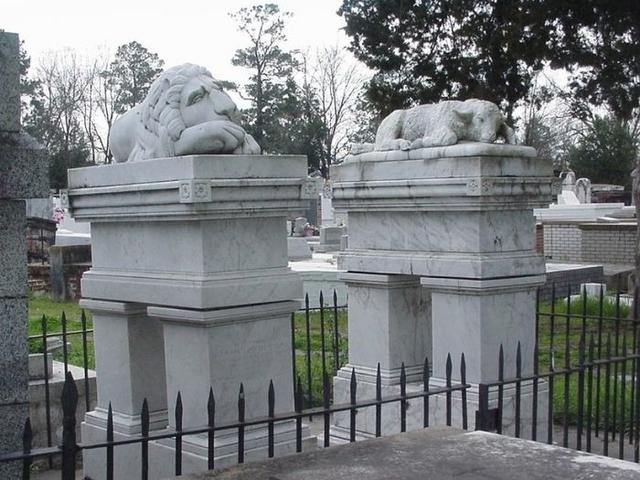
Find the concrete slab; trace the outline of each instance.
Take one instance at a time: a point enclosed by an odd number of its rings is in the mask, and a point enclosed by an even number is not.
[[[640,478],[640,466],[636,464],[539,443],[483,432],[466,432],[458,429],[442,427],[433,427],[428,429],[265,461],[180,478],[192,479],[265,480],[320,480],[331,479],[352,480],[366,478],[370,480],[415,480],[429,478],[441,480],[566,480],[607,479],[628,480]]]

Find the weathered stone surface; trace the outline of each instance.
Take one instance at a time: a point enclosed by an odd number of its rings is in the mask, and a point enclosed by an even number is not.
[[[397,274],[420,278],[420,282],[430,297],[432,309],[423,318],[432,337],[433,351],[430,357],[434,381],[445,379],[445,362],[449,353],[456,362],[464,352],[467,362],[467,381],[473,384],[496,380],[499,345],[504,345],[506,365],[514,365],[517,342],[522,344],[523,372],[530,372],[534,335],[532,319],[535,312],[535,288],[544,283],[544,259],[535,249],[533,208],[548,204],[556,187],[550,162],[536,158],[535,149],[523,146],[471,142],[443,147],[369,152],[348,157],[343,164],[332,168],[333,204],[336,210],[348,213],[349,243],[347,249],[338,255],[338,266],[351,274]],[[406,329],[415,331],[412,325],[398,321],[389,325],[389,332],[371,326],[383,310],[374,299],[379,296],[379,286],[355,285],[347,281],[349,292],[349,330],[361,332],[377,332],[349,352],[349,364],[358,372],[372,368],[372,358],[378,358],[386,345],[402,345],[397,336]],[[336,395],[342,395],[349,384],[336,380]],[[406,347],[398,350],[406,363],[411,350]],[[406,346],[413,337],[405,334]],[[475,385],[468,394],[478,394]]]
[[[442,101],[438,103],[421,105],[405,110],[396,110],[383,119],[376,133],[375,144],[353,144],[352,154],[371,151],[408,150],[428,147],[452,145],[464,140],[473,142],[492,143],[500,136],[509,144],[516,144],[515,132],[505,122],[505,118],[494,103],[482,100],[469,99],[463,102],[454,100]]]
[[[110,400],[114,411],[114,429],[123,437],[139,431],[139,407],[146,396],[158,430],[163,419],[173,425],[178,390],[184,409],[183,426],[205,426],[209,387],[213,388],[216,401],[216,422],[230,422],[237,417],[237,394],[241,382],[245,383],[246,419],[264,415],[270,378],[277,390],[276,412],[290,411],[293,406],[290,317],[299,306],[302,289],[300,276],[288,268],[285,220],[303,212],[309,197],[305,156],[193,155],[70,170],[68,198],[73,218],[91,222],[92,246],[92,269],[83,275],[82,292],[85,307],[94,312],[99,407],[85,416],[82,441],[100,440],[105,436],[105,411]],[[206,435],[194,435],[184,440],[185,472],[202,470],[207,466]],[[164,478],[174,471],[170,460],[176,448],[170,439],[151,443],[150,450],[163,452],[162,459],[152,467],[151,478]],[[226,434],[216,435],[216,465],[237,461],[237,436]],[[247,459],[265,456],[267,426],[253,428],[245,444]],[[139,474],[138,449],[132,449],[115,461],[118,478],[133,478]],[[84,474],[97,480],[104,478],[104,453],[88,451],[84,455]],[[279,453],[290,453],[295,449],[294,422],[286,422],[275,435]],[[140,304],[138,316],[116,306],[129,303]],[[316,444],[305,426],[304,444]]]
[[[0,31],[0,132],[4,131],[15,132],[20,131],[20,87],[19,82],[20,78],[19,73],[19,39],[18,34]]]
[[[0,454],[22,451],[22,438],[25,420],[28,416],[29,404],[25,402],[23,403],[10,404],[4,405],[0,404],[0,435]],[[5,480],[22,478],[22,462],[13,462],[11,463],[0,463],[0,478]]]
[[[47,197],[49,192],[48,165],[48,158],[46,150],[30,136],[24,132],[16,133],[9,133],[0,131],[0,199],[15,198],[40,198]]]
[[[2,274],[0,278],[0,297],[14,297],[26,295],[27,283],[27,272],[26,268],[27,260],[25,201],[0,201],[0,225],[2,225],[2,232],[0,236],[0,270]]]
[[[25,401],[27,397],[28,374],[27,335],[27,298],[0,298],[0,405],[5,404]]]
[[[432,427],[424,430],[285,457],[253,463],[181,478],[192,480],[216,479],[221,480],[323,480],[327,479],[358,480],[365,478],[369,480],[420,480],[427,479],[450,480],[456,479],[475,480],[591,480],[602,479],[631,480],[640,478],[640,466],[633,463],[534,442],[483,432],[468,433],[457,429]]]
[[[139,104],[117,119],[111,131],[111,146],[116,162],[123,162],[184,155],[209,153],[222,154],[226,153],[256,155],[260,153],[260,145],[239,125],[241,116],[235,104],[206,68],[191,64],[183,64],[165,70],[153,83],[146,98]]]

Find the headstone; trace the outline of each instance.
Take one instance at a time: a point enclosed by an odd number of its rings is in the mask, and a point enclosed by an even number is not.
[[[545,259],[535,251],[535,223],[532,208],[547,205],[555,191],[551,163],[538,158],[532,147],[477,142],[433,148],[377,151],[352,156],[332,169],[334,209],[349,213],[349,241],[347,250],[338,254],[338,268],[347,272],[341,276],[349,288],[349,361],[334,380],[335,402],[349,402],[349,376],[354,368],[358,382],[358,399],[375,398],[375,372],[380,361],[383,394],[398,394],[402,361],[406,367],[407,391],[422,391],[423,362],[427,356],[432,367],[431,387],[439,387],[445,384],[447,355],[451,354],[454,382],[460,379],[460,354],[466,354],[466,380],[473,385],[469,398],[469,412],[477,410],[478,384],[497,380],[499,345],[504,347],[506,377],[514,377],[517,341],[521,342],[523,376],[533,371],[534,325],[536,290],[545,280]],[[358,435],[365,437],[375,434],[375,409],[359,410]],[[348,441],[349,415],[335,414],[332,435],[336,441]],[[422,428],[422,399],[414,399],[407,414],[407,429]],[[522,422],[530,427],[532,384],[523,382]],[[504,428],[507,433],[513,430],[513,390],[505,390]],[[430,408],[431,424],[444,424],[444,400],[435,398]],[[454,397],[453,425],[461,425],[459,400]],[[539,407],[538,432],[541,437],[545,428],[544,407]],[[399,406],[388,406],[382,417],[398,418]],[[383,434],[396,432],[399,425],[383,425]],[[492,390],[489,407],[495,407],[496,398]],[[468,423],[473,430],[475,418],[470,414]]]
[[[341,237],[346,234],[346,228],[341,226],[324,226],[320,228],[320,243],[313,249],[317,252],[324,252],[339,251],[341,246]]]
[[[20,102],[19,39],[17,34],[0,31],[0,223],[2,230],[0,237],[0,268],[2,272],[0,279],[0,373],[0,453],[22,451],[22,434],[29,407],[27,395],[28,383],[27,314],[27,263],[26,198],[42,198],[48,196],[48,164],[45,150],[29,136],[20,130]],[[22,467],[20,462],[0,464],[0,478],[9,480],[21,478]]]
[[[325,180],[320,194],[321,202],[321,214],[322,226],[329,226],[334,225],[334,210],[332,204],[332,195],[331,184],[330,180]]]
[[[288,257],[289,261],[297,261],[304,260],[312,258],[312,252],[308,242],[304,237],[287,237],[287,247]]]
[[[576,187],[576,195],[578,199],[581,204],[591,204],[591,181],[587,178],[579,178],[576,182],[575,189]]]
[[[580,285],[580,292],[584,292],[587,297],[591,297],[600,298],[601,295],[606,295],[607,285],[602,283],[584,283]]]
[[[293,232],[293,236],[296,237],[304,237],[305,235],[305,231],[308,225],[309,225],[308,221],[306,217],[298,217],[294,219]]]

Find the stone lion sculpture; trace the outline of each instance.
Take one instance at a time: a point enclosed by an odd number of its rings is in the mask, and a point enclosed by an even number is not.
[[[351,153],[356,154],[369,151],[408,150],[426,147],[451,145],[464,140],[477,142],[492,143],[499,137],[504,138],[505,143],[516,144],[514,131],[505,122],[504,117],[495,104],[484,100],[471,99],[464,101],[443,101],[436,104],[426,104],[403,110],[396,110],[382,120],[377,132],[374,144],[353,144]]]
[[[240,114],[235,104],[206,68],[191,64],[184,64],[165,70],[152,84],[148,94],[142,103],[128,111],[114,122],[111,132],[111,149],[116,162],[136,161],[154,158],[206,153],[259,154],[260,148],[254,139],[239,125]]]

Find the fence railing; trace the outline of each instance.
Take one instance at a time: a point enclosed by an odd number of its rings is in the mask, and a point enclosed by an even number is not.
[[[525,423],[529,430],[528,438],[552,444],[557,442],[562,446],[640,462],[640,355],[638,329],[638,304],[634,301],[622,308],[620,291],[606,299],[604,290],[595,298],[587,296],[585,291],[556,300],[553,289],[551,302],[543,309],[538,301],[536,324],[536,340],[531,361],[532,371],[526,374],[522,372],[522,354],[519,342],[516,353],[516,375],[505,379],[504,351],[501,346],[498,359],[498,380],[479,385],[479,409],[477,415],[477,428],[503,433],[503,416],[506,408],[505,387],[512,386],[515,392],[512,396],[514,414],[512,436],[521,437]],[[539,439],[541,387],[545,387],[546,419],[546,436]],[[530,417],[526,422],[521,416],[525,385],[530,386]],[[496,408],[490,408],[490,394],[497,390]],[[637,298],[637,290],[630,299]]]
[[[62,442],[60,446],[33,449],[31,443],[32,435],[30,421],[26,421],[23,434],[23,451],[0,456],[0,462],[22,461],[22,479],[30,479],[32,461],[36,458],[58,456],[62,460],[61,480],[71,480],[76,478],[76,461],[78,454],[85,450],[104,449],[106,478],[110,480],[114,479],[114,463],[117,456],[116,447],[128,445],[138,445],[141,453],[140,478],[145,480],[149,479],[149,442],[172,438],[175,442],[175,476],[182,475],[183,452],[182,443],[185,436],[207,434],[207,462],[209,470],[215,468],[215,432],[237,429],[237,463],[245,463],[245,428],[252,426],[267,426],[268,458],[274,457],[274,425],[279,422],[294,420],[296,425],[295,443],[297,452],[302,452],[302,418],[317,416],[324,420],[323,447],[329,447],[331,416],[335,413],[348,411],[350,415],[350,442],[356,441],[357,429],[357,414],[359,409],[373,407],[376,415],[376,436],[381,436],[383,405],[397,403],[400,407],[399,423],[401,432],[406,431],[408,401],[417,398],[423,398],[423,427],[429,427],[430,396],[443,395],[446,399],[446,424],[452,426],[452,397],[458,391],[460,395],[462,414],[461,428],[467,429],[467,399],[466,390],[471,387],[466,381],[466,366],[463,354],[460,365],[460,383],[453,383],[451,357],[447,359],[446,387],[429,388],[429,363],[425,360],[423,375],[425,388],[421,391],[408,393],[404,363],[401,368],[400,395],[382,396],[382,382],[379,365],[376,377],[376,399],[357,400],[358,381],[354,370],[351,374],[349,403],[331,405],[328,373],[323,376],[323,403],[322,407],[304,408],[304,394],[301,381],[297,379],[294,397],[295,411],[279,414],[274,413],[276,393],[271,381],[266,399],[268,415],[264,417],[246,418],[244,386],[240,383],[237,407],[237,421],[220,424],[216,423],[216,408],[214,392],[210,390],[207,405],[207,425],[194,428],[183,428],[183,409],[180,391],[177,395],[174,413],[175,428],[170,430],[150,431],[149,411],[146,398],[141,407],[141,434],[124,440],[114,440],[113,414],[110,403],[108,408],[105,441],[96,443],[78,443],[76,436],[76,418],[78,403],[78,393],[75,381],[71,373],[67,372],[62,396],[63,416]]]
[[[619,292],[609,295],[603,290],[595,298],[580,291],[557,297],[552,286],[551,302],[537,301],[535,321],[536,343],[533,355],[533,369],[523,374],[521,350],[516,351],[515,377],[505,378],[504,354],[498,358],[499,374],[495,382],[480,385],[479,407],[476,416],[476,428],[506,433],[502,422],[507,406],[504,390],[512,387],[515,419],[509,434],[576,448],[638,461],[640,426],[640,383],[638,319],[638,306]],[[307,295],[303,308],[291,316],[292,346],[292,374],[296,386],[294,418],[322,418],[328,435],[327,419],[335,412],[374,406],[372,401],[333,405],[332,382],[327,381],[345,364],[348,340],[346,311],[334,292],[326,306],[324,294],[320,294],[319,307],[310,309]],[[64,314],[60,318],[61,331],[51,332],[43,316],[40,333],[29,337],[30,344],[41,344],[46,373],[49,357],[47,338],[62,337],[62,352],[55,355],[63,361],[65,372],[69,372],[70,348],[77,348],[73,356],[82,370],[85,410],[91,410],[90,356],[92,330],[83,312],[79,321],[70,324]],[[44,380],[47,440],[43,448],[33,448],[30,425],[25,425],[25,452],[35,452],[29,459],[61,457],[62,447],[54,444],[49,379],[46,374]],[[401,404],[416,395],[404,392],[398,397],[376,398],[380,405],[395,401]],[[530,418],[522,419],[523,401],[527,394],[532,398]],[[540,438],[538,427],[543,407],[547,424],[544,438]],[[462,375],[460,384],[451,386],[448,397],[458,389],[467,397]],[[157,438],[152,434],[142,441],[142,447]],[[235,424],[216,427],[214,431],[239,427]],[[416,396],[444,393],[440,388]],[[199,432],[184,430],[179,437]],[[424,402],[427,410],[425,427],[428,423],[428,402]],[[69,348],[72,338],[80,339]],[[77,444],[81,450],[90,447]],[[65,383],[65,392],[72,388]],[[63,423],[72,421],[65,417]]]
[[[310,308],[309,294],[305,295],[303,308],[297,312],[292,314],[291,321],[292,345],[292,363],[294,383],[300,374],[303,378],[303,383],[307,405],[318,406],[323,402],[322,387],[322,380],[325,372],[335,374],[346,362],[346,336],[340,332],[340,320],[344,317],[344,325],[346,329],[346,305],[339,305],[337,293],[334,289],[331,304],[326,306],[324,292],[319,292],[319,308]]]
[[[91,395],[89,355],[90,354],[89,337],[93,335],[93,328],[88,328],[86,315],[83,310],[80,316],[79,329],[69,330],[69,323],[66,315],[63,311],[60,318],[61,330],[50,332],[48,325],[48,318],[43,314],[40,323],[41,333],[27,336],[30,348],[42,354],[43,366],[43,378],[45,402],[45,415],[46,447],[53,447],[53,437],[51,387],[52,378],[49,373],[49,365],[52,358],[61,358],[65,375],[69,372],[70,358],[70,339],[79,338],[81,365],[77,365],[82,369],[83,374],[82,379],[84,389],[85,411],[91,411]],[[50,351],[49,339],[61,339],[61,354],[55,353],[58,349]],[[52,458],[48,457],[48,461],[50,468],[52,465]]]

